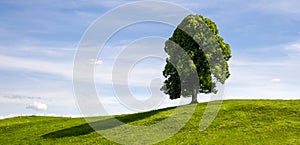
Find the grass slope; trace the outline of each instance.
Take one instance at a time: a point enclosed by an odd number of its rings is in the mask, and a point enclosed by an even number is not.
[[[223,102],[222,107],[218,115],[212,124],[205,131],[199,132],[199,124],[207,103],[198,104],[195,113],[187,124],[176,135],[158,144],[300,144],[300,100],[291,101],[271,100],[231,100]],[[0,120],[0,144],[116,144],[101,136],[92,129],[86,123],[84,119],[78,118],[40,117],[19,117]],[[144,113],[116,116],[121,121],[134,125],[146,125],[153,124],[162,120],[172,113],[173,108],[158,110]],[[100,129],[112,128],[115,126],[104,126]],[[142,144],[137,138],[137,144]],[[105,123],[105,118],[102,118],[103,122]]]

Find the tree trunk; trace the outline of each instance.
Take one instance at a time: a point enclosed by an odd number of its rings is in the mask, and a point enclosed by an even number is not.
[[[191,104],[195,104],[198,103],[197,98],[197,91],[194,91],[193,95],[192,93],[192,99]]]

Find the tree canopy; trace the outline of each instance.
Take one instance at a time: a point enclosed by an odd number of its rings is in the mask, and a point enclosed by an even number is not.
[[[197,93],[217,93],[216,84],[218,82],[224,84],[226,80],[230,76],[228,62],[231,57],[230,45],[224,42],[223,38],[219,34],[216,24],[209,19],[197,14],[198,15],[189,15],[181,22],[175,30],[172,36],[166,41],[164,49],[168,56],[163,74],[166,79],[161,89],[165,93],[169,95],[171,99],[176,99],[182,97],[192,97],[192,103],[197,103]],[[189,57],[189,59],[183,58],[183,55],[178,53],[182,48]],[[192,78],[193,70],[196,71],[197,76]]]

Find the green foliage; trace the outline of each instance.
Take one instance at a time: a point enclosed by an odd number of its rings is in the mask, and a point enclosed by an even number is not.
[[[221,144],[255,144],[259,145],[270,144],[278,145],[285,144],[300,144],[300,117],[300,100],[286,101],[278,100],[274,101],[270,100],[231,100],[224,101],[218,115],[210,126],[205,131],[199,132],[199,123],[206,108],[207,103],[197,104],[195,112],[188,123],[176,134],[172,137],[158,144]],[[38,117],[31,116],[29,117],[17,117],[8,119],[0,120],[0,144],[71,144],[116,144],[106,139],[90,128],[83,118]],[[141,126],[154,124],[166,118],[172,114],[174,108],[168,108],[144,113],[116,116],[116,118],[128,124]],[[103,124],[99,129],[107,129],[117,127],[104,125],[110,121],[105,117],[98,117],[94,120]],[[116,134],[117,137],[133,137],[129,134],[124,134]],[[135,144],[144,144],[137,137]],[[190,105],[182,107],[189,109]]]
[[[216,93],[216,82],[225,83],[226,79],[230,76],[228,62],[231,57],[230,44],[224,43],[223,38],[218,35],[218,30],[216,24],[211,20],[200,15],[189,15],[183,20],[175,30],[172,36],[165,44],[165,50],[169,56],[166,61],[167,63],[163,72],[163,74],[166,79],[161,89],[165,93],[169,95],[171,99],[176,99],[182,97],[196,97],[197,93]],[[182,49],[187,53],[192,61],[182,59],[180,55],[178,55],[178,49]],[[192,74],[188,74],[194,67],[198,74],[198,80],[190,80]],[[183,73],[180,75],[179,70]],[[175,42],[178,46],[174,45]],[[197,86],[199,81],[199,86]]]

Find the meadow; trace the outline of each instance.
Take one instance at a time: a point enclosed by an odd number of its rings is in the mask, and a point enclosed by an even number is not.
[[[199,132],[199,123],[206,107],[207,103],[198,103],[193,115],[189,121],[177,134],[166,140],[158,143],[159,144],[236,144],[300,144],[300,100],[228,100],[223,102],[222,106],[217,116],[212,124],[204,131]],[[101,136],[90,127],[86,122],[84,118],[43,117],[43,116],[25,116],[0,120],[0,144],[117,144]],[[134,125],[149,125],[154,124],[168,117],[175,108],[164,109],[141,113],[113,116],[124,123]],[[103,122],[108,121],[106,117],[97,117],[97,121]],[[101,129],[113,128],[114,126],[104,126]],[[137,139],[136,144],[144,144]],[[127,137],[123,135],[119,137]]]

